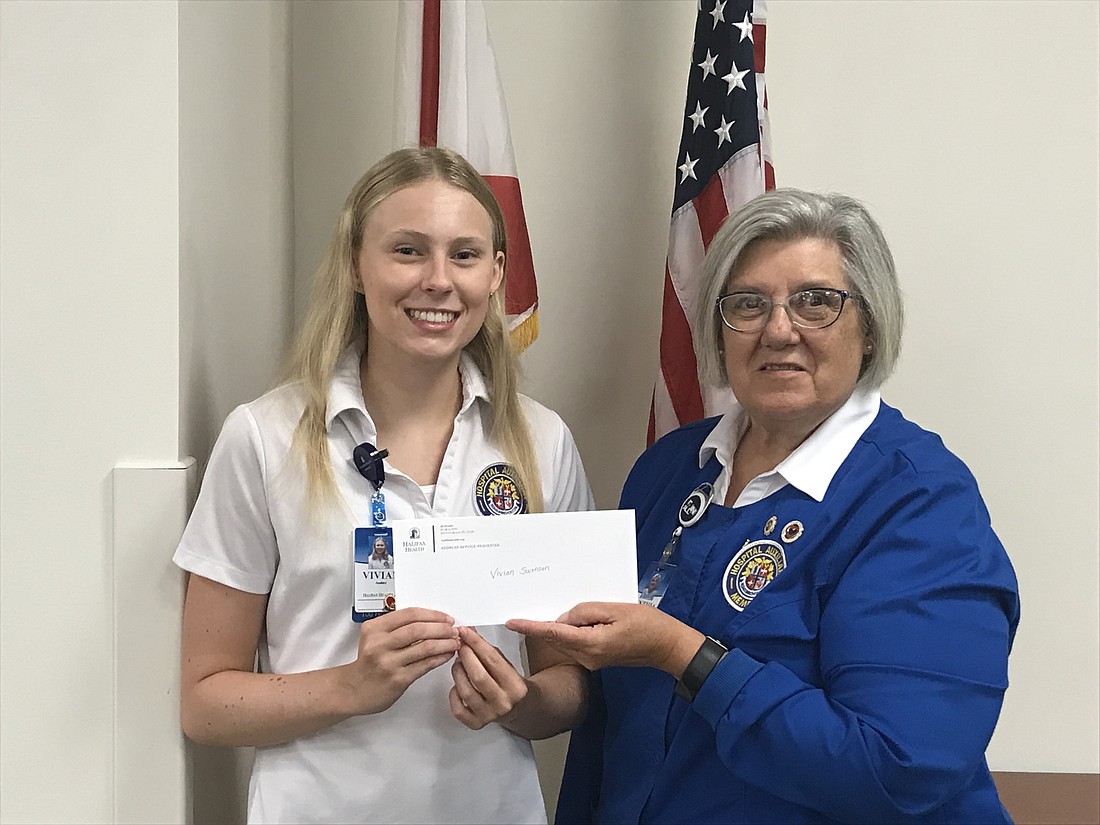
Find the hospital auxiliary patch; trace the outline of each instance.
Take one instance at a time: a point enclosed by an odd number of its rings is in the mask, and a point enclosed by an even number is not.
[[[475,505],[480,514],[485,516],[525,514],[529,509],[514,467],[506,463],[495,463],[485,468],[478,477],[475,485],[474,494]]]
[[[743,611],[763,588],[787,567],[783,546],[771,540],[764,539],[746,544],[732,559],[726,569],[722,586],[726,600],[736,610]]]

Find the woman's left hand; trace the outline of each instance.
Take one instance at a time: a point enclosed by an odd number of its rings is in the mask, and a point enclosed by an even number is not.
[[[705,638],[702,633],[653,607],[639,604],[588,602],[579,604],[553,622],[511,620],[505,625],[510,629],[544,641],[590,670],[611,666],[645,666],[657,668],[679,678]]]
[[[459,627],[461,645],[451,668],[454,684],[449,694],[450,711],[461,723],[473,730],[478,730],[507,716],[528,694],[528,681],[517,671],[499,649],[489,643],[471,627]]]

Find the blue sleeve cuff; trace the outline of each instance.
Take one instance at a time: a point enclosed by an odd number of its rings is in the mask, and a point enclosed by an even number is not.
[[[692,702],[692,708],[716,728],[719,722],[748,681],[764,666],[739,649],[733,648],[725,655],[708,676]]]

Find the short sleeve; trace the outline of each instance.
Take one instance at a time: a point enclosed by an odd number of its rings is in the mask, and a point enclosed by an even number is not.
[[[541,470],[544,481],[545,512],[587,511],[595,509],[594,499],[577,446],[567,426],[557,415],[552,415],[556,430],[551,456],[540,456]]]
[[[240,406],[229,415],[213,449],[196,504],[172,560],[182,569],[239,590],[259,594],[270,592],[278,563],[278,547],[268,508],[266,467],[262,442],[256,421],[246,406]]]

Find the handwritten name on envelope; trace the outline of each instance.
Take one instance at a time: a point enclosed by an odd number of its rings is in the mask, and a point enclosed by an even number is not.
[[[488,517],[464,517],[400,520],[391,522],[394,542],[395,595],[398,608],[420,606],[447,612],[463,625],[497,625],[513,618],[553,620],[581,601],[637,602],[637,572],[634,511],[618,510]]]

